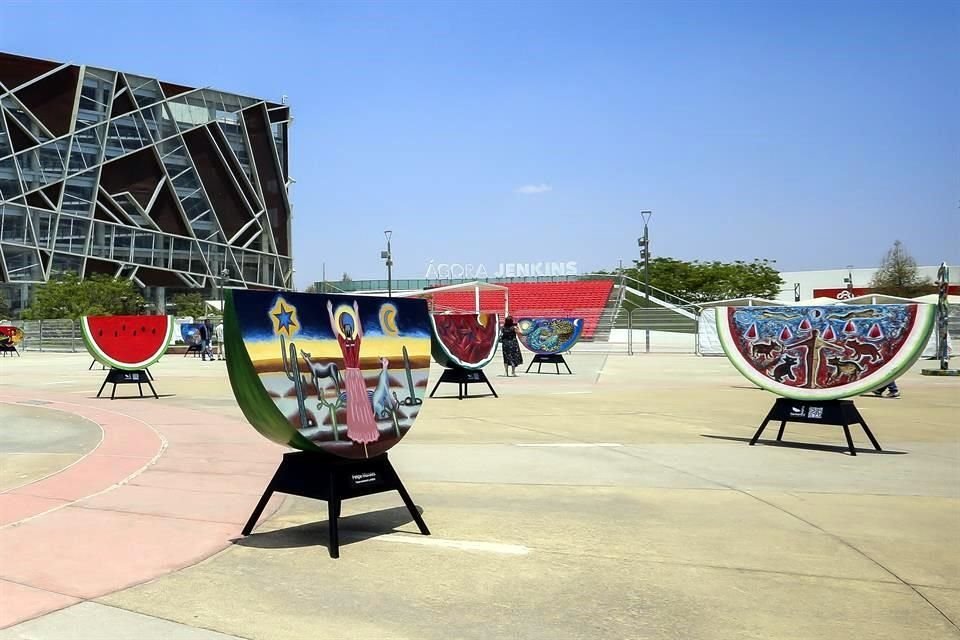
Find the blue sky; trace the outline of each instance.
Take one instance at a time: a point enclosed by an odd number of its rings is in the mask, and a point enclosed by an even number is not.
[[[382,230],[392,229],[396,277],[423,277],[428,261],[479,264],[495,269],[498,262],[577,261],[581,269],[610,266],[636,256],[641,210],[654,210],[650,228],[654,255],[707,260],[774,258],[782,270],[876,265],[896,238],[923,264],[960,259],[960,2],[718,2],[246,3],[169,1],[160,3],[6,3],[0,29],[0,48],[20,54],[97,65],[277,100],[287,94],[293,111],[291,162],[296,278],[300,286],[320,277],[323,262],[331,280],[348,271],[354,278],[385,277]]]

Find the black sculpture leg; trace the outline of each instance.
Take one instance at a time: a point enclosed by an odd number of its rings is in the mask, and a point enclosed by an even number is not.
[[[542,373],[541,372],[542,366],[542,361],[538,361],[538,374]]]
[[[330,494],[328,498],[328,515],[329,537],[328,551],[331,558],[339,558],[339,545],[338,522],[340,511],[340,498],[337,492],[336,475],[332,469],[330,472]]]
[[[882,451],[882,449],[878,442],[875,438],[865,421],[863,421],[861,417],[860,424],[876,451]]]
[[[484,380],[493,395],[498,398],[499,397],[493,387],[489,380],[484,375]]]
[[[847,444],[851,455],[856,457],[856,451],[850,433],[848,424],[844,423],[842,426]]]
[[[567,363],[565,359],[562,359],[562,361],[568,373],[568,374],[572,375],[572,372]]]
[[[778,441],[782,441],[782,437],[785,429],[786,421],[782,420],[780,426],[776,440]]]
[[[467,383],[463,382],[458,382],[458,399],[462,400],[466,396],[468,395]]]
[[[408,510],[418,527],[421,534],[430,536],[430,532],[415,504],[402,483],[391,464],[387,461],[387,467],[395,482],[396,488]]]
[[[530,364],[529,364],[527,369],[526,369],[525,373],[529,373],[532,366],[535,362],[535,358],[534,360],[531,360]]]
[[[442,381],[442,375],[441,378],[436,384],[430,394],[429,397],[433,397],[437,389],[438,388]]]
[[[107,383],[109,379],[109,375],[104,381],[99,390],[97,394],[98,399],[99,398]]]
[[[155,379],[152,375],[152,374],[149,370],[149,368],[145,369],[145,370],[149,380],[153,380]]]
[[[159,399],[159,397],[152,384],[153,383],[149,381],[151,380],[146,381],[151,391],[156,399]]]
[[[768,413],[751,440],[749,444],[751,446],[755,445],[764,430],[771,419],[774,412],[774,407]]]
[[[247,522],[242,530],[241,535],[245,536],[249,535],[266,506],[274,491],[276,473],[274,477],[270,482]],[[277,473],[279,473],[279,468]]]
[[[115,399],[115,393],[117,386],[115,382],[114,381],[113,385],[110,398],[111,400]]]
[[[96,362],[96,360],[93,360],[88,368],[88,371],[91,370]]]

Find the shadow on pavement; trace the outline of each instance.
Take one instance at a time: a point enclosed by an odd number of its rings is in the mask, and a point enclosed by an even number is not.
[[[405,506],[391,508],[343,517],[339,518],[339,530],[340,546],[346,545],[383,535],[399,532],[398,528],[413,522],[412,518]],[[239,546],[268,549],[281,549],[320,546],[327,546],[329,539],[328,520],[314,522],[261,533],[254,532],[248,536],[234,539],[233,543]],[[422,515],[423,509],[418,506],[418,510]],[[319,501],[317,505],[326,505]]]
[[[833,445],[787,441],[782,441],[763,439],[759,439],[758,444],[788,448],[794,448],[848,454],[850,449],[843,445]],[[889,450],[877,451],[872,448],[868,448],[854,447],[858,454],[895,455],[906,455],[910,452]],[[749,443],[752,438],[703,434],[699,434],[705,438],[716,439]]]

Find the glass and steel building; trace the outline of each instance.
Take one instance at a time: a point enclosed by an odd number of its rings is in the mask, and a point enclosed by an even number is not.
[[[284,288],[292,285],[291,208],[288,198],[288,128],[292,119],[287,105],[204,88],[198,89],[114,70],[29,58],[0,52],[0,286],[17,307],[26,304],[30,286],[71,271],[83,277],[101,273],[132,279],[161,310],[166,292],[196,288],[214,296],[219,287]]]

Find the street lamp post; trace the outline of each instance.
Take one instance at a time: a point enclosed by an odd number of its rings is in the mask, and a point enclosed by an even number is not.
[[[388,280],[388,297],[392,297],[392,267],[393,265],[391,247],[391,241],[392,231],[387,229],[384,233],[387,243],[387,247],[386,251],[381,251],[381,259],[385,259],[386,261]]]
[[[230,271],[228,268],[224,268],[219,272],[220,296],[220,312],[222,317],[224,310],[223,306],[224,304],[224,289],[226,278],[230,275]]]
[[[641,249],[641,259],[643,260],[646,302],[649,309],[650,305],[649,261],[650,257],[649,235],[648,222],[652,215],[652,211],[641,211],[641,215],[644,222],[644,230],[643,237],[639,242]],[[650,353],[650,336],[649,323],[647,321],[645,331],[645,352]]]

